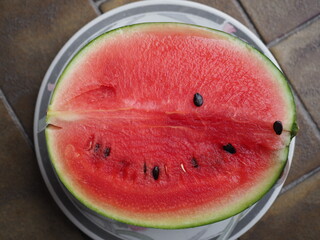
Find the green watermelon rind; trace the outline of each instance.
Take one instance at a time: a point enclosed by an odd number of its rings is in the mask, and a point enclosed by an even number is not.
[[[231,211],[223,211],[226,213],[217,218],[213,218],[201,222],[201,221],[191,224],[174,224],[170,223],[166,224],[147,224],[143,222],[131,221],[127,219],[120,219],[109,214],[82,198],[73,188],[68,179],[66,179],[63,173],[59,171],[57,164],[55,160],[54,154],[50,148],[50,139],[47,128],[45,132],[49,156],[56,173],[63,184],[68,190],[77,200],[90,209],[108,218],[134,225],[146,227],[168,229],[178,229],[195,227],[213,223],[226,219],[239,213],[250,207],[258,201],[274,186],[286,165],[288,158],[289,148],[288,146],[281,150],[282,155],[285,156],[278,162],[281,162],[280,166],[274,176],[259,194],[253,194],[256,197],[245,200]],[[282,86],[286,93],[286,97],[289,99],[288,103],[292,106],[291,115],[292,122],[290,130],[291,138],[295,136],[298,130],[298,126],[296,122],[296,118],[295,103],[291,89],[285,76],[271,60],[258,50],[247,43],[227,33],[217,30],[205,27],[190,24],[174,23],[141,23],[118,28],[105,33],[92,40],[79,50],[68,63],[60,76],[56,85],[50,101],[50,106],[54,100],[57,89],[61,87],[61,83],[64,77],[77,61],[93,44],[98,44],[99,40],[103,40],[107,37],[112,37],[116,34],[121,34],[124,29],[146,26],[151,26],[155,24],[164,24],[187,25],[201,29],[207,30],[210,32],[217,33],[225,37],[229,40],[242,44],[250,50],[254,51],[257,56],[260,56],[269,67],[270,70],[277,74],[278,83]],[[49,118],[47,115],[47,122]]]

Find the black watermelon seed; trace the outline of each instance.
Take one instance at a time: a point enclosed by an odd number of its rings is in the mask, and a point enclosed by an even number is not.
[[[203,97],[198,93],[194,94],[194,96],[193,101],[196,106],[199,107],[203,105]]]
[[[229,143],[227,145],[223,146],[223,149],[228,152],[232,154],[235,154],[236,153],[236,149]]]
[[[100,148],[100,144],[98,143],[95,144],[94,152],[97,152],[99,149]]]
[[[153,178],[156,180],[159,178],[159,171],[160,171],[158,166],[155,166],[152,171]]]
[[[104,151],[104,157],[106,157],[110,156],[111,148],[110,147],[106,147]]]
[[[147,166],[145,162],[144,161],[143,171],[146,175],[147,170]]]
[[[283,129],[283,127],[281,121],[275,121],[273,125],[273,128],[276,134],[279,135],[282,133]]]
[[[197,168],[199,166],[196,159],[194,158],[192,158],[191,161],[192,166],[195,168]]]

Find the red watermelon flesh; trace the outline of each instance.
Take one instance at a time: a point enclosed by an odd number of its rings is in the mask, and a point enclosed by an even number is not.
[[[122,28],[106,33],[90,43],[77,54],[68,65],[61,76],[55,89],[48,112],[46,134],[50,157],[58,175],[69,191],[85,205],[103,215],[132,224],[151,227],[168,228],[180,228],[196,226],[224,219],[245,209],[261,198],[275,182],[286,163],[289,143],[296,130],[294,101],[289,87],[283,75],[266,57],[240,40],[221,32],[195,26],[170,23],[149,23]],[[203,106],[197,107],[193,100],[195,93],[200,93],[203,99]],[[272,124],[279,120],[283,129],[280,135],[276,134]],[[233,147],[235,153],[227,149],[228,145]]]

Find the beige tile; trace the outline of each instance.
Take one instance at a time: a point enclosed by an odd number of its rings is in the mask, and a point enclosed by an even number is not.
[[[255,226],[240,238],[240,240],[250,240],[254,239],[265,240],[283,240],[287,239],[302,240],[315,240],[319,239],[320,231],[320,184],[320,171],[317,174],[306,180],[280,196],[267,213]]]
[[[88,0],[72,0],[66,1],[44,0],[42,1],[32,0],[26,1],[1,1],[0,6],[0,39],[1,43],[0,48],[0,87],[4,92],[26,131],[32,137],[33,116],[36,99],[41,82],[51,62],[60,49],[71,36],[84,25],[97,16]]]
[[[99,9],[100,7],[100,9],[103,13],[115,8],[123,5],[126,4],[134,2],[136,2],[139,0],[108,0],[104,2],[100,5]]]
[[[314,125],[311,121],[307,116],[307,114],[299,102],[297,102],[297,116],[299,128],[300,128],[296,138],[296,142],[294,155],[293,160],[289,174],[285,184],[286,185],[301,177],[305,174],[320,166],[320,134]]]
[[[0,174],[1,178],[0,185],[0,239],[82,239],[81,233],[65,216],[53,201],[44,184],[34,153],[25,140],[12,120],[0,97]]]
[[[247,20],[243,15],[235,2],[236,1],[228,0],[223,1],[219,0],[196,0],[193,2],[197,2],[215,8],[228,14],[236,19],[245,25],[253,30],[251,26]],[[107,0],[100,5],[100,9],[102,12],[106,12],[114,8],[121,6],[121,5],[133,2],[137,2],[137,0]]]
[[[292,30],[310,19],[320,13],[320,0],[267,0],[269,1],[261,0],[240,0],[253,22],[256,27],[266,43],[268,43],[273,40]]]
[[[271,49],[291,83],[301,98],[307,109],[311,114],[320,129],[320,83],[319,79],[320,73],[319,63],[320,59],[320,19],[319,19],[310,25],[293,35],[282,41]]]
[[[231,0],[223,0],[225,1],[217,0],[198,0],[194,2],[196,2],[204,4],[217,9],[229,15],[242,23],[253,30],[250,25],[250,24],[247,19],[243,14],[240,8],[236,2],[237,1]]]

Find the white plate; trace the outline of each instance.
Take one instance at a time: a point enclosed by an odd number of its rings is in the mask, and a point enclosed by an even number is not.
[[[143,1],[129,4],[110,11],[93,20],[76,33],[64,46],[53,61],[44,78],[39,93],[35,111],[34,130],[34,136],[36,153],[40,169],[45,182],[53,198],[68,218],[80,229],[93,239],[158,240],[166,239],[183,240],[236,239],[252,227],[265,213],[270,207],[278,195],[288,174],[292,159],[295,140],[290,144],[289,159],[281,177],[273,188],[256,204],[238,215],[216,223],[200,227],[178,230],[166,230],[136,227],[105,218],[93,212],[82,205],[68,193],[57,177],[49,160],[44,132],[46,113],[50,98],[56,82],[65,66],[75,53],[91,40],[97,36],[112,29],[127,25],[144,22],[181,22],[205,26],[228,32],[241,38],[262,52],[278,66],[274,58],[267,48],[254,34],[238,21],[222,12],[204,5],[187,1],[163,1],[153,0],[151,1]]]

